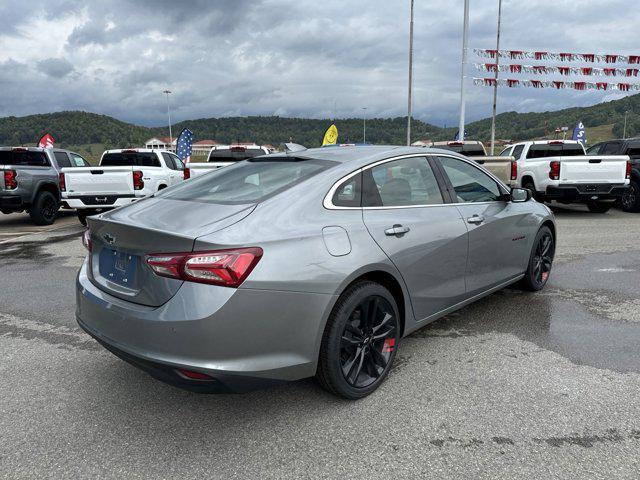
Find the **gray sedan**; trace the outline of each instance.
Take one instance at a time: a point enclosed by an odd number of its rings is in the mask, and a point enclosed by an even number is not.
[[[390,370],[402,337],[456,309],[516,282],[528,291],[542,290],[550,275],[557,229],[550,209],[530,199],[529,190],[509,189],[484,169],[455,152],[433,149],[368,146],[364,147],[328,147],[253,158],[188,181],[125,207],[89,219],[84,242],[90,252],[77,277],[77,319],[81,327],[111,352],[165,382],[197,392],[239,392],[259,386],[313,376],[329,391],[352,400],[376,390]]]

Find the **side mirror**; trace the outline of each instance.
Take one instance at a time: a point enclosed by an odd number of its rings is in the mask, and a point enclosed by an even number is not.
[[[525,202],[529,201],[532,197],[530,190],[523,188],[512,188],[510,196],[512,202],[517,203]]]

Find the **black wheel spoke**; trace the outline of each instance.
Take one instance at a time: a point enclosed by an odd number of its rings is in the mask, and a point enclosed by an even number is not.
[[[387,363],[387,359],[377,350],[375,349],[371,349],[372,355],[373,360],[376,365],[379,366],[384,369],[385,368]]]
[[[365,331],[368,332],[372,330],[374,325],[375,320],[378,312],[379,304],[379,297],[373,297],[369,303],[366,319],[367,322]]]
[[[373,333],[375,333],[383,327],[389,323],[389,321],[393,319],[393,317],[390,313],[386,312],[382,320],[378,325],[373,328]]]
[[[350,338],[346,336],[343,335],[341,339],[341,344],[344,346],[350,346],[348,345],[354,346],[358,345],[361,343],[361,339],[355,338]]]
[[[393,332],[394,332],[395,328],[396,327],[391,327],[391,328],[387,330],[382,333],[377,334],[372,337],[375,340],[379,340],[381,339],[390,337]]]
[[[350,379],[351,375],[357,363],[362,356],[362,348],[357,348],[357,349],[353,356],[349,360],[342,368],[344,374],[348,381]]]
[[[352,334],[354,337],[361,340],[364,336],[362,331],[349,323],[346,324],[345,330]]]

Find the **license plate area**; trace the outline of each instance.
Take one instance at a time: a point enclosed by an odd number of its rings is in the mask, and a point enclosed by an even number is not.
[[[109,281],[128,288],[135,288],[135,275],[139,259],[139,257],[130,253],[107,248],[103,248],[99,257],[99,272],[102,277]]]
[[[596,185],[586,185],[585,187],[585,191],[588,192],[595,192],[598,190],[598,186]]]

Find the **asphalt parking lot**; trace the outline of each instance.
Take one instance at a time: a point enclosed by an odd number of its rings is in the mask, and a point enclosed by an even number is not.
[[[213,396],[192,394],[161,384],[103,350],[76,326],[74,318],[74,278],[84,256],[78,221],[69,213],[52,228],[33,228],[25,215],[0,216],[0,477],[6,478],[419,478],[638,478],[640,462],[640,216],[613,210],[602,216],[577,207],[556,209],[559,231],[557,256],[550,282],[544,292],[535,295],[508,288],[420,330],[402,342],[393,372],[378,392],[356,403],[335,399],[308,380],[244,395]]]

